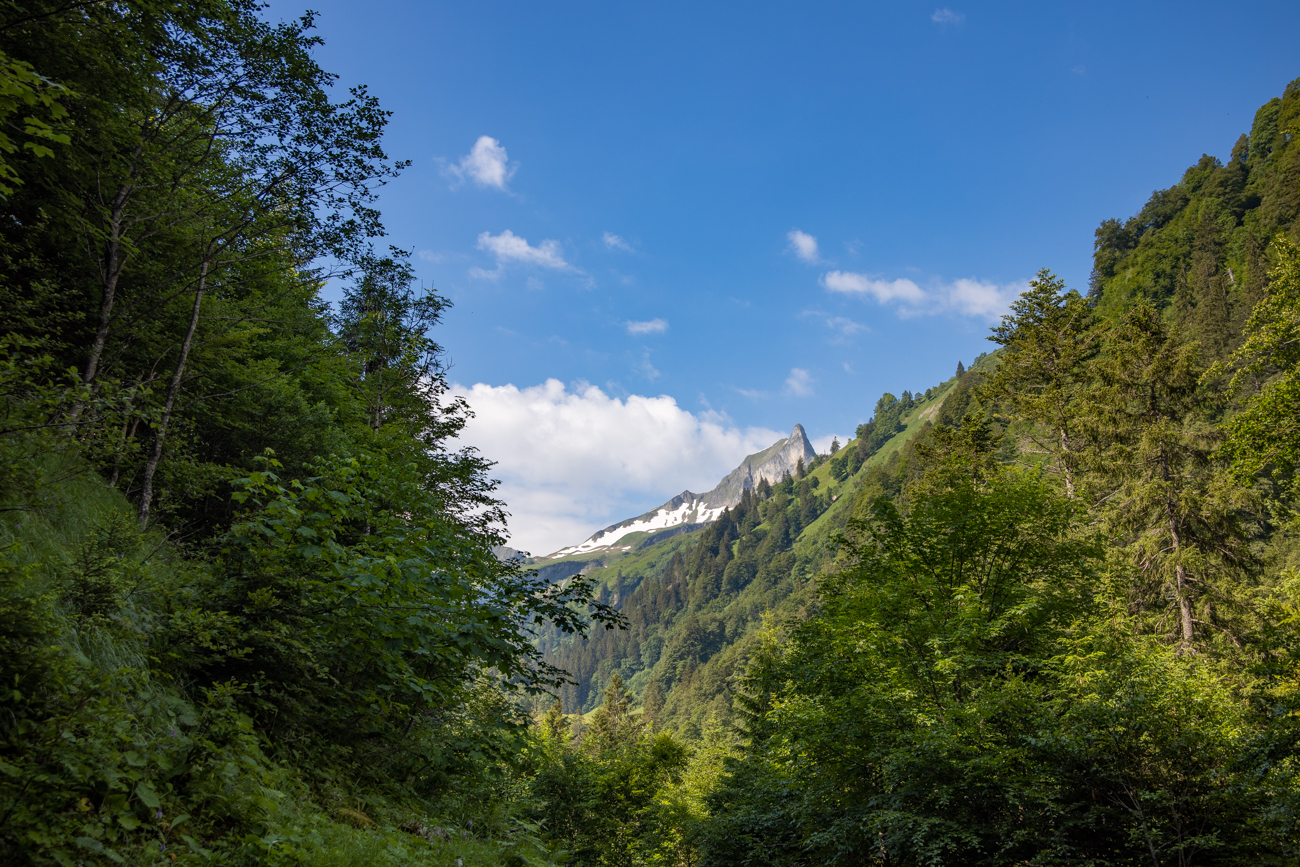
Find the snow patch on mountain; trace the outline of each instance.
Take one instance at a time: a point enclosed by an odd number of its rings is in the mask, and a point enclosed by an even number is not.
[[[619,546],[620,542],[630,534],[641,532],[650,534],[681,525],[710,523],[718,519],[724,510],[738,504],[744,491],[755,488],[764,480],[771,484],[779,483],[786,474],[795,475],[800,461],[807,467],[816,455],[801,425],[796,424],[789,438],[778,441],[765,450],[749,456],[711,491],[701,495],[686,490],[661,506],[640,516],[617,523],[600,531],[579,544],[562,549],[542,559],[552,559],[618,548],[630,549],[631,545]]]

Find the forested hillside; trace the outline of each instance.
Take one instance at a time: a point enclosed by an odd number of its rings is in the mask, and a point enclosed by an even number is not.
[[[304,863],[372,865],[545,858],[548,845],[500,806],[528,761],[529,728],[510,696],[559,685],[565,676],[545,665],[530,640],[535,622],[579,633],[612,613],[588,602],[583,582],[553,586],[493,556],[505,528],[483,457],[448,448],[468,409],[446,395],[440,348],[430,337],[447,303],[414,287],[404,252],[384,249],[374,191],[400,168],[380,147],[387,115],[363,89],[334,100],[331,75],[315,65],[311,19],[271,26],[243,1],[4,4],[0,11],[0,178],[0,396],[0,864]],[[343,303],[331,311],[317,294],[326,279],[343,285]]]
[[[24,865],[140,864],[329,865],[1295,864],[1300,857],[1300,524],[1295,470],[1300,457],[1300,81],[1263,107],[1226,164],[1207,156],[1132,218],[1097,230],[1093,284],[1080,293],[1044,269],[991,333],[992,353],[921,393],[884,394],[854,438],[774,484],[761,484],[710,526],[586,560],[582,576],[547,576],[496,556],[507,536],[487,457],[451,446],[470,409],[448,395],[437,331],[448,301],[416,287],[405,251],[385,247],[375,191],[402,168],[381,146],[388,114],[361,88],[341,99],[315,60],[311,18],[273,26],[245,1],[0,4],[0,670],[0,863]],[[341,286],[341,304],[322,303],[325,282]]]
[[[603,690],[615,671],[634,693],[648,697],[650,712],[661,724],[695,737],[711,718],[716,724],[731,724],[734,684],[755,645],[765,615],[799,618],[809,602],[809,581],[833,566],[838,548],[836,538],[856,511],[887,490],[896,491],[914,459],[912,441],[937,423],[956,422],[973,401],[972,388],[982,377],[983,363],[968,371],[958,362],[959,375],[922,393],[885,394],[878,400],[871,420],[859,428],[855,439],[814,460],[774,486],[762,482],[717,521],[693,532],[652,543],[627,554],[614,552],[584,561],[566,561],[596,584],[599,600],[619,608],[628,620],[628,629],[594,634],[589,641],[574,641],[552,634],[543,642],[547,661],[573,674],[577,681],[559,692],[567,712],[588,712],[600,703]]]

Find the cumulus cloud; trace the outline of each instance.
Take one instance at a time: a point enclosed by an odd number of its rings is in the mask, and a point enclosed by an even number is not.
[[[820,261],[818,242],[815,237],[794,228],[787,235],[789,250],[795,254],[799,259],[805,262],[815,264]]]
[[[783,439],[786,434],[762,428],[740,428],[725,417],[711,412],[693,413],[678,406],[672,397],[631,395],[622,400],[584,382],[570,388],[552,378],[543,384],[525,388],[479,384],[469,387],[453,385],[453,392],[466,398],[475,414],[460,435],[461,444],[476,446],[486,458],[497,461],[492,475],[502,481],[498,495],[508,504],[510,545],[542,555],[576,543],[614,522],[644,513],[684,490],[708,491],[745,457]]]
[[[629,334],[634,335],[639,335],[659,333],[665,332],[668,328],[668,322],[660,318],[656,318],[648,321],[630,321],[626,322],[626,327]]]
[[[505,264],[515,263],[564,271],[576,270],[564,260],[560,243],[553,240],[544,240],[537,246],[530,245],[525,238],[515,235],[510,230],[506,230],[495,236],[485,231],[478,236],[477,248],[491,253],[497,258],[498,268],[494,273],[475,268],[471,269],[472,276],[496,278]]]
[[[947,307],[964,315],[982,317],[988,319],[996,319],[1006,312],[1011,302],[1028,287],[1027,282],[1000,286],[988,282],[970,279],[958,279],[947,288]]]
[[[831,271],[821,277],[822,286],[833,292],[872,298],[882,304],[897,302],[899,315],[908,316],[947,313],[991,319],[996,319],[1005,313],[1011,301],[1028,286],[1023,282],[1001,285],[987,281],[964,278],[947,283],[936,282],[924,289],[914,281],[907,279],[888,281],[853,272]]]
[[[603,241],[606,247],[610,249],[615,249],[627,252],[634,252],[633,248],[626,240],[619,236],[607,231],[603,235]]]
[[[935,10],[931,17],[932,21],[939,24],[959,24],[963,22],[966,16],[947,7],[943,7]]]
[[[785,382],[787,393],[801,397],[813,395],[813,391],[811,386],[812,378],[808,370],[799,368],[792,368]]]
[[[513,165],[509,163],[506,150],[497,139],[484,135],[478,138],[470,152],[457,163],[444,166],[444,173],[458,184],[469,180],[481,187],[489,187],[507,192],[507,183],[517,169],[517,164]]]
[[[925,294],[916,283],[907,279],[900,279],[889,281],[875,279],[863,274],[836,270],[829,272],[822,277],[822,284],[831,291],[845,294],[870,295],[881,303],[885,303],[898,300],[918,304],[925,300]]]

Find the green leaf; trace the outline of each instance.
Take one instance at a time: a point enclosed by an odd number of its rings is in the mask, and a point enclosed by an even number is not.
[[[160,807],[161,803],[160,798],[150,785],[146,783],[141,783],[136,787],[135,794],[144,805],[152,809]]]

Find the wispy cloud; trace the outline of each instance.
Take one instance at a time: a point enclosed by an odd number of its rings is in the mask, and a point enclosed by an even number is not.
[[[898,303],[898,314],[905,317],[932,314],[949,313],[995,320],[1004,313],[1012,300],[1026,288],[1027,284],[1023,282],[1000,285],[987,281],[965,278],[946,283],[937,281],[923,289],[920,285],[909,279],[885,280],[854,272],[831,271],[821,277],[822,286],[833,292],[872,298],[882,304]]]
[[[475,143],[470,152],[457,163],[451,164],[444,164],[443,173],[458,184],[469,180],[482,187],[507,191],[507,183],[519,166],[509,163],[506,150],[497,139],[483,134]]]
[[[632,335],[639,335],[663,333],[668,329],[669,324],[666,320],[659,318],[646,321],[628,321],[625,323],[628,333]]]
[[[836,316],[834,317],[829,317],[825,320],[828,327],[840,333],[845,336],[850,336],[870,330],[867,326],[845,317]]]
[[[563,257],[562,249],[558,241],[546,240],[535,246],[530,245],[525,238],[515,235],[508,229],[497,235],[486,232],[479,234],[477,248],[491,253],[497,258],[497,268],[493,271],[475,267],[470,269],[470,275],[480,279],[497,279],[507,264],[520,264],[562,271],[577,271]]]
[[[643,355],[641,361],[637,367],[637,370],[650,381],[653,381],[661,375],[659,370],[655,368],[650,359],[650,354],[648,350]]]
[[[936,23],[946,25],[950,24],[954,25],[964,22],[966,15],[946,7],[936,9],[931,16],[931,20]]]
[[[808,370],[799,368],[792,368],[790,374],[785,381],[787,393],[802,397],[813,395],[812,378]]]
[[[626,252],[635,252],[633,247],[623,238],[613,233],[606,231],[603,235],[603,242],[608,249],[620,250]]]
[[[820,320],[831,330],[838,334],[833,343],[844,343],[848,338],[860,333],[871,332],[869,327],[844,316],[832,315],[820,310],[813,309],[806,310],[799,314],[800,318],[812,318]]]
[[[817,239],[813,236],[797,229],[792,229],[787,235],[788,243],[788,249],[801,260],[814,265],[820,261],[819,250]]]

